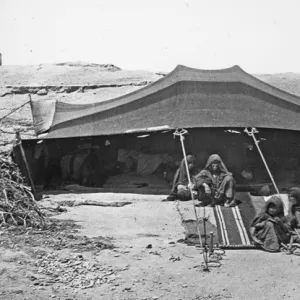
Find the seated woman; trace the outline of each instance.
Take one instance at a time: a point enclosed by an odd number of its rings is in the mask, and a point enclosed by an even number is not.
[[[234,198],[235,192],[235,181],[231,173],[227,169],[225,165],[219,155],[214,154],[209,157],[205,167],[200,173],[195,176],[195,186],[199,193],[198,198],[200,202],[199,206],[205,205],[215,206],[216,204],[221,205],[225,204],[226,207],[234,206],[235,204]]]
[[[281,243],[287,244],[290,240],[290,225],[287,218],[284,215],[284,208],[282,200],[279,196],[272,196],[265,204],[263,208],[256,218],[253,221],[251,225],[251,232],[253,240],[257,243],[261,245],[264,250],[271,252],[276,252],[280,250]]]
[[[174,201],[177,199],[184,201],[190,200],[192,199],[189,187],[188,186],[188,179],[186,167],[184,158],[182,160],[179,167],[176,172],[174,178],[171,193],[164,201]],[[186,157],[192,182],[193,182],[194,175],[198,172],[197,171],[195,167],[195,157],[191,155],[187,155],[187,157]]]

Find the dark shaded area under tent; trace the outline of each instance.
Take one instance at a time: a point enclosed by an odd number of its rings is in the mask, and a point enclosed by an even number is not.
[[[23,145],[30,168],[32,177],[36,185],[49,189],[60,189],[63,185],[75,183],[87,187],[104,188],[104,191],[126,192],[127,191],[141,193],[166,194],[170,189],[173,176],[179,162],[182,158],[182,151],[179,138],[174,138],[173,131],[161,131],[163,132],[141,133],[81,138],[49,139],[43,141],[35,140],[23,140]],[[203,168],[209,155],[216,152],[221,156],[229,170],[233,173],[240,189],[245,190],[251,190],[250,186],[262,185],[271,182],[261,158],[251,137],[244,133],[242,128],[195,128],[189,129],[185,139],[186,153],[195,155],[198,169]],[[300,135],[298,131],[268,129],[258,129],[257,139],[274,178],[280,189],[300,185],[299,155]],[[118,155],[121,150],[131,150],[138,153],[138,157],[150,157],[164,154],[168,159],[162,163],[150,174],[141,174],[137,172],[139,163],[138,159],[133,159],[130,168],[123,162],[118,162]],[[14,150],[14,158],[21,168],[22,173],[26,176],[26,172],[17,146]],[[254,176],[250,179],[242,175],[243,171]],[[66,167],[62,175],[62,158],[64,158]],[[66,178],[66,169],[69,174]]]

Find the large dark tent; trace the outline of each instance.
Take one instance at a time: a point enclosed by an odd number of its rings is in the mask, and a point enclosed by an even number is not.
[[[40,178],[41,165],[49,169],[49,165],[62,166],[62,157],[69,155],[69,159],[65,159],[69,167],[77,160],[82,162],[90,160],[89,167],[80,167],[78,171],[81,175],[75,176],[82,184],[100,186],[106,181],[107,177],[115,172],[135,171],[149,168],[147,172],[136,172],[142,175],[164,174],[166,170],[173,170],[181,156],[180,142],[172,137],[175,128],[186,128],[189,133],[186,139],[187,152],[196,154],[199,167],[202,167],[209,154],[216,152],[221,155],[239,180],[244,180],[240,173],[244,171],[254,172],[256,182],[268,181],[268,177],[250,137],[243,132],[244,127],[255,127],[259,129],[260,145],[272,170],[280,181],[286,179],[286,174],[290,175],[291,180],[296,180],[298,167],[298,150],[300,143],[298,131],[300,127],[300,98],[276,88],[250,75],[237,66],[220,70],[198,70],[179,65],[170,73],[156,82],[134,92],[114,99],[92,104],[75,105],[54,101],[32,101],[32,112],[37,139],[44,139],[43,143],[39,144],[35,141],[23,141],[36,178]],[[104,176],[106,180],[96,183],[81,179],[91,173],[94,178]],[[82,149],[90,148],[89,153],[80,160],[75,154]],[[122,167],[118,166],[118,171],[111,172],[117,161],[122,162]],[[47,160],[46,164],[41,162],[37,163],[37,159]],[[93,164],[95,158],[99,162]],[[162,185],[154,183],[158,188]],[[42,155],[43,150],[46,154]]]
[[[263,82],[250,75],[237,66],[228,69],[208,71],[189,68],[182,66],[177,66],[171,73],[154,83],[134,92],[115,99],[94,104],[80,105],[75,105],[58,102],[47,103],[43,102],[39,103],[33,102],[33,114],[37,134],[49,131],[47,138],[62,138],[118,134],[147,131],[154,127],[162,127],[166,129],[208,127],[244,127],[251,126],[269,128],[300,130],[300,122],[298,115],[300,111],[300,98],[294,95],[285,92]]]

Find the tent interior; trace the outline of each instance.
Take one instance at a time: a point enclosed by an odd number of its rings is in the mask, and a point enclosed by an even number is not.
[[[174,130],[100,136],[37,140],[23,140],[22,142],[33,180],[37,186],[42,186],[46,189],[60,189],[65,186],[76,183],[82,186],[98,188],[102,191],[147,193],[152,194],[168,194],[172,185],[173,176],[183,157],[180,139],[174,136]],[[184,141],[187,154],[193,154],[196,158],[196,165],[199,170],[203,168],[209,155],[216,153],[220,155],[228,169],[232,173],[239,187],[251,191],[251,186],[271,185],[271,180],[253,139],[244,132],[244,128],[222,128],[189,128]],[[259,145],[275,181],[281,190],[300,184],[299,175],[299,158],[300,136],[299,131],[259,128],[256,135]],[[14,147],[14,158],[26,178],[26,169],[20,153],[19,147]]]

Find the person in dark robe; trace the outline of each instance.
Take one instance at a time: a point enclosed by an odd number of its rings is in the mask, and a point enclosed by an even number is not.
[[[296,234],[297,235],[296,231],[299,229],[300,229],[300,189],[298,188],[291,188],[289,191],[288,195],[289,197],[289,206],[287,218],[290,226],[291,232]]]
[[[259,244],[265,250],[271,252],[275,252],[279,251],[282,243],[286,244],[290,242],[291,231],[290,233],[291,228],[288,219],[284,215],[284,206],[282,201],[279,196],[272,196],[265,204],[260,213],[256,216],[252,222],[251,227],[251,234],[253,239],[255,243]]]
[[[218,205],[223,205],[227,207],[235,206],[234,195],[235,197],[235,181],[231,173],[227,169],[225,165],[222,160],[218,154],[212,154],[208,159],[204,169],[200,173],[195,176],[195,187],[198,191],[199,206],[203,206],[207,205],[211,206]]]
[[[192,197],[188,184],[189,184],[188,179],[187,171],[185,163],[185,159],[182,159],[182,160],[179,167],[175,173],[174,177],[173,182],[171,193],[164,201],[174,201],[178,199],[182,201],[187,201],[192,199]],[[186,159],[187,159],[188,166],[191,179],[192,183],[194,182],[194,177],[197,173],[197,171],[195,165],[195,157],[192,155],[187,155]]]

